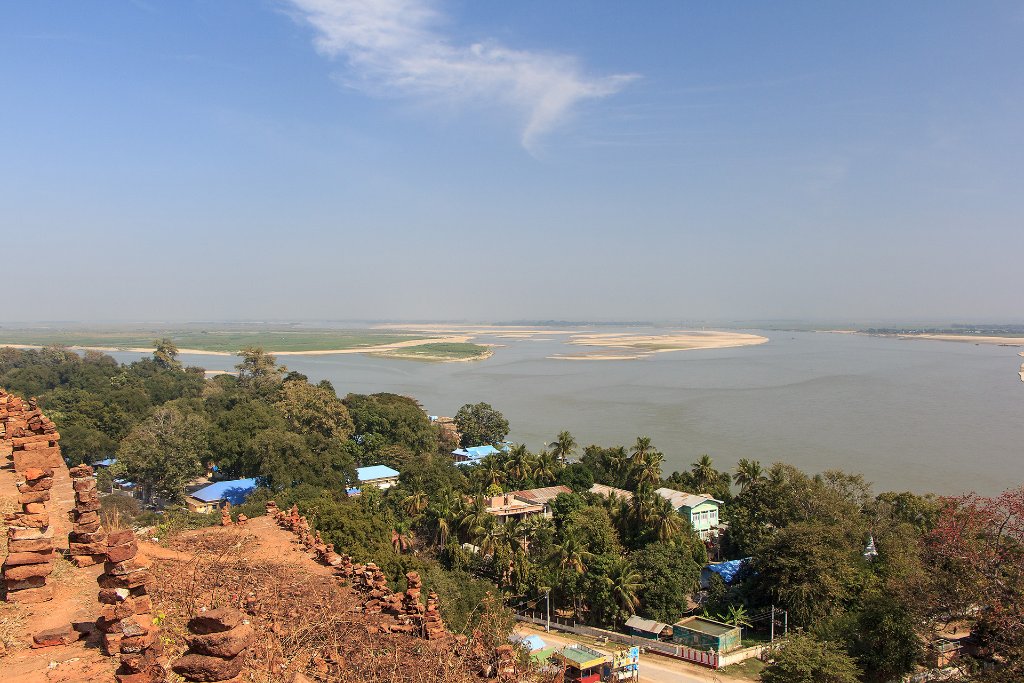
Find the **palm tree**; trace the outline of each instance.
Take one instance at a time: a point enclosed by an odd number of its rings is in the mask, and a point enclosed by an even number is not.
[[[627,559],[619,557],[612,567],[608,575],[604,576],[604,582],[610,593],[616,608],[616,621],[622,620],[623,615],[630,615],[634,614],[639,604],[639,599],[638,595],[643,586],[639,573],[635,571]]]
[[[473,499],[464,509],[459,524],[461,528],[467,535],[471,537],[477,534],[478,530],[484,527],[487,523],[488,518],[493,517],[487,510],[487,503],[485,499],[482,495],[477,495]]]
[[[607,471],[614,477],[616,486],[623,486],[628,484],[628,473],[630,462],[629,456],[625,448],[621,446],[610,451],[605,454],[605,464]]]
[[[638,436],[632,450],[632,456],[634,460],[639,459],[644,459],[647,453],[654,449],[650,437]]]
[[[392,545],[396,552],[401,553],[408,551],[413,546],[414,538],[407,522],[402,522],[392,531],[391,538]]]
[[[698,489],[697,493],[702,493],[708,491],[719,479],[719,472],[714,468],[712,458],[705,453],[697,462],[692,464],[692,468],[691,473]]]
[[[551,563],[560,571],[570,571],[580,574],[586,572],[588,562],[592,559],[593,555],[588,551],[583,543],[574,534],[568,534],[563,538],[561,543],[553,546],[550,559]]]
[[[654,450],[646,453],[642,462],[638,463],[636,471],[636,484],[639,485],[647,484],[653,486],[657,485],[661,483],[661,468],[664,461],[664,455],[658,451]]]
[[[578,445],[574,437],[567,431],[561,431],[558,435],[555,441],[551,445],[552,451],[557,459],[561,462],[565,463],[573,453]]]
[[[496,485],[500,486],[504,481],[505,475],[500,463],[496,457],[492,455],[482,459],[479,466],[475,468],[483,480],[483,489],[491,485]]]
[[[500,552],[511,555],[512,549],[512,541],[509,529],[494,517],[489,515],[485,522],[481,526],[476,527],[473,542],[480,547],[481,551],[484,555],[495,555]]]
[[[506,462],[506,471],[511,478],[518,481],[526,481],[532,477],[534,469],[534,460],[533,456],[523,444],[516,444],[511,450],[508,458]]]
[[[409,517],[416,517],[426,509],[429,501],[426,493],[421,491],[416,491],[402,500],[402,505],[403,509]]]
[[[664,456],[653,447],[651,440],[647,437],[638,437],[632,449],[632,457],[630,463],[630,467],[632,474],[633,486],[640,486],[645,484],[654,485],[659,484],[661,480],[661,466],[664,461]]]
[[[749,486],[764,479],[763,470],[759,460],[749,460],[744,458],[739,460],[735,469],[734,482],[740,486],[741,492],[745,491]]]
[[[684,529],[684,519],[679,514],[670,501],[658,495],[651,508],[648,523],[649,527],[654,531],[656,538],[660,541],[665,542],[677,536]]]
[[[426,511],[431,520],[436,531],[436,536],[441,547],[446,545],[452,531],[456,526],[460,511],[461,500],[452,490],[444,490],[435,497]]]
[[[536,457],[535,462],[535,466],[533,474],[538,484],[543,486],[552,484],[558,476],[559,464],[558,456],[546,450],[542,450]]]

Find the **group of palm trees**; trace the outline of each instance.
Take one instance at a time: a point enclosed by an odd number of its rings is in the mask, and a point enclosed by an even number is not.
[[[467,542],[477,547],[481,556],[492,558],[497,581],[504,586],[523,581],[521,574],[543,567],[562,581],[586,574],[595,557],[587,545],[571,528],[556,529],[554,520],[538,515],[504,521],[488,512],[488,496],[512,489],[553,485],[576,450],[576,440],[565,431],[545,449],[534,454],[521,444],[487,457],[470,471],[470,489],[478,492],[473,496],[448,488],[430,493],[415,491],[400,500],[406,519],[394,529],[391,540],[397,552],[406,552],[414,546],[413,528],[419,528],[439,548],[448,548],[452,542]],[[639,437],[633,447],[604,450],[601,468],[617,482],[627,482],[634,492],[629,496],[590,496],[589,503],[605,508],[622,544],[634,550],[652,542],[671,543],[683,541],[689,522],[655,489],[662,485],[661,468],[665,459],[647,437]],[[642,583],[638,572],[625,554],[603,569],[602,579],[613,620],[624,619],[637,610]],[[709,455],[696,461],[686,476],[697,487],[711,488],[725,478],[737,484],[742,491],[765,477],[759,461],[740,459],[733,476],[716,470]],[[531,541],[542,534],[549,540],[542,555],[536,552]],[[579,609],[578,596],[573,596],[574,607]]]

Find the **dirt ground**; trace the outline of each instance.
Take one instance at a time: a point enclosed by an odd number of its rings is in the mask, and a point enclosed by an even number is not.
[[[102,571],[102,565],[78,569],[64,559],[59,559],[49,579],[55,589],[55,599],[46,603],[23,605],[0,602],[0,633],[6,645],[6,654],[0,658],[4,683],[63,683],[113,680],[114,662],[100,653],[96,636],[86,637],[71,645],[38,649],[31,649],[32,635],[44,630],[70,624],[80,624],[84,630],[92,626],[99,608],[97,578]],[[68,514],[73,506],[73,493],[67,468],[56,468],[50,502],[47,503],[56,548],[66,550],[71,523]],[[21,478],[9,467],[0,468],[0,501],[4,501],[3,510],[13,510],[17,498],[16,482]],[[6,525],[0,520],[0,533],[4,546],[0,550],[6,555]]]

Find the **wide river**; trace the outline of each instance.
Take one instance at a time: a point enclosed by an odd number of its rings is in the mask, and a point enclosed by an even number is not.
[[[566,345],[564,335],[517,339],[482,336],[478,342],[503,344],[490,359],[478,362],[433,363],[375,358],[356,354],[281,357],[279,361],[317,381],[328,378],[340,393],[394,392],[416,397],[431,415],[453,415],[462,404],[485,401],[502,411],[511,423],[511,439],[539,450],[562,430],[569,430],[581,444],[630,445],[638,434],[649,436],[666,457],[666,472],[687,467],[703,453],[710,454],[720,469],[731,469],[740,458],[787,462],[813,472],[836,468],[864,474],[877,490],[908,490],[949,494],[970,490],[989,495],[1024,482],[1024,385],[1018,377],[1020,348],[810,332],[766,332],[748,330],[771,338],[768,344],[731,349],[667,352],[632,361],[547,359],[557,353],[579,353],[586,348]],[[233,370],[235,357],[187,354],[182,361],[214,370]],[[125,362],[140,354],[113,353]]]

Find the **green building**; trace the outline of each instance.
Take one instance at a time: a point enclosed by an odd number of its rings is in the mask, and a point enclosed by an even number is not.
[[[719,507],[723,502],[706,495],[686,493],[667,488],[660,488],[655,491],[671,503],[678,512],[687,518],[702,540],[706,540],[716,534],[720,523],[719,514]]]
[[[741,646],[741,627],[731,625],[702,617],[695,617],[685,618],[672,626],[673,634],[672,638],[674,643],[700,650],[711,650],[717,653],[723,654]]]

